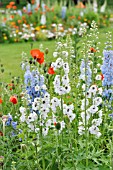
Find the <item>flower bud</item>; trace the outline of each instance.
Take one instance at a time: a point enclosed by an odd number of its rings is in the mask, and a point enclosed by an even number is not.
[[[48,54],[49,50],[47,47],[45,50],[45,54]]]
[[[1,70],[2,74],[4,71],[3,67]]]
[[[27,146],[25,144],[21,144],[21,151],[24,152],[27,150]]]
[[[57,130],[60,130],[61,126],[61,124],[59,122],[55,124],[57,125],[55,126]]]

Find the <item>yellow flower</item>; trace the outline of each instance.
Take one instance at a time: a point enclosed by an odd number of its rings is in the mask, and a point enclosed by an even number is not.
[[[35,29],[36,31],[40,31],[40,27],[38,25]]]
[[[18,31],[20,30],[16,30],[16,33],[20,32]]]
[[[84,20],[85,21],[87,21],[86,17]]]
[[[42,28],[42,29],[47,27],[45,26],[47,25],[43,25],[39,27]]]
[[[4,36],[4,40],[7,40],[7,36]]]

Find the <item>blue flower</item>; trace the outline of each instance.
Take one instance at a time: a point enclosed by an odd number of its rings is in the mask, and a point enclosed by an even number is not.
[[[16,129],[17,123],[17,122],[12,121],[11,124],[14,129]]]
[[[113,113],[111,114],[108,115],[113,119]]]
[[[86,82],[87,86],[91,86],[90,85],[92,81],[91,77],[92,79],[92,72],[88,63],[87,62],[85,67],[85,62],[83,59],[80,66],[81,75],[80,73],[80,79],[84,80],[85,82],[86,80],[85,84]],[[86,68],[86,72],[85,70]],[[85,76],[85,74],[86,74],[86,75]]]
[[[104,50],[103,53],[104,57],[103,62],[103,64],[101,68],[102,73],[104,77],[102,84],[104,86],[108,86],[108,87],[113,85],[113,51],[111,50]]]
[[[66,15],[66,12],[67,8],[68,7],[64,6],[63,5],[61,13],[62,19],[65,19]]]
[[[9,114],[8,117],[8,121],[7,119],[6,125],[9,126],[11,125],[12,117],[13,116]]]

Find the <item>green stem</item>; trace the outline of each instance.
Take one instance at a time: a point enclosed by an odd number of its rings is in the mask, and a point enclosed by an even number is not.
[[[59,134],[57,129],[56,138],[56,152],[58,164],[58,169],[61,170],[62,170],[60,163],[59,150],[58,151],[59,145]]]
[[[87,94],[86,96],[87,92],[87,57],[86,59],[87,55],[86,52],[87,48],[86,50],[86,44],[87,40],[86,39],[85,46],[85,84],[86,82],[85,91],[85,130],[86,144],[86,167],[88,167],[88,137],[87,124],[87,111],[86,113],[87,106],[86,101],[87,103]]]
[[[112,139],[110,141],[110,170],[113,170],[113,148],[112,144],[113,140],[113,136]]]
[[[68,127],[69,139],[69,149],[71,153],[72,151],[72,156],[73,154],[72,159],[74,170],[76,170],[76,166],[74,161],[74,157],[75,155],[72,148],[72,143],[73,135],[71,135],[72,133],[71,132],[71,128],[69,123]]]

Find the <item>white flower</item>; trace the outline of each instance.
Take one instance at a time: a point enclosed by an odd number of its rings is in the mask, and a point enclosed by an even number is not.
[[[99,119],[94,119],[92,120],[92,124],[96,126],[100,126],[100,125],[102,122],[102,118],[97,118]]]
[[[68,52],[66,51],[62,51],[62,55],[67,58],[68,56]]]
[[[58,52],[53,52],[53,57],[56,57],[60,54]]]
[[[44,97],[45,99],[50,101],[50,94],[49,93],[45,93]]]
[[[94,69],[94,73],[96,74],[97,73],[97,69],[95,67]]]
[[[22,106],[19,108],[20,112],[20,113],[24,114],[26,112],[26,108]]]
[[[36,113],[34,112],[32,113],[30,113],[27,120],[28,123],[36,121],[38,117]]]
[[[87,91],[86,93],[86,97],[89,98],[91,98],[92,94],[91,96],[91,91]]]
[[[56,93],[59,93],[57,94],[61,95],[65,94],[65,90],[64,87],[61,86],[57,87],[58,86],[54,87],[56,89],[54,89]]]
[[[103,90],[100,86],[100,88],[98,88],[98,91],[101,96],[103,91]]]
[[[43,108],[47,108],[49,105],[49,100],[45,99],[47,98],[42,98],[41,101],[41,107]]]
[[[34,103],[40,103],[41,102],[41,98],[40,97],[36,97],[34,100]]]
[[[46,127],[51,127],[52,121],[51,119],[48,119],[46,123]]]
[[[71,88],[68,83],[67,86],[66,84],[64,88],[66,89],[64,91],[66,92],[63,94],[68,93],[69,93],[71,89]]]
[[[96,135],[98,137],[102,136],[101,135],[101,134],[98,127],[94,125],[93,125],[89,128],[89,132],[92,134]]]
[[[92,105],[88,110],[91,114],[93,114],[97,112],[98,111],[98,107],[96,105]]]
[[[35,102],[33,102],[32,104],[32,108],[35,112],[36,111],[38,110],[40,106],[40,101],[39,103]]]
[[[56,75],[53,83],[55,87],[56,86],[60,86],[60,75]]]
[[[35,128],[33,124],[28,122],[26,123],[28,123],[28,127],[33,131],[35,130]]]
[[[63,67],[65,74],[68,74],[69,72],[69,65],[66,61],[64,64],[63,62]]]
[[[35,87],[35,91],[39,91],[40,90],[40,86],[36,85]]]
[[[79,122],[79,124],[78,131],[79,135],[83,135],[85,130],[85,129],[82,122]]]
[[[81,75],[80,73],[79,79],[81,79],[85,81],[85,75],[83,71]]]
[[[35,133],[38,133],[40,129],[39,128],[35,128]]]
[[[48,117],[47,113],[49,112],[43,112],[45,111],[41,112],[40,110],[41,114],[41,118],[44,120]]]
[[[96,136],[99,137],[101,136],[101,133],[99,132],[97,132]]]
[[[90,115],[87,111],[85,115],[85,113],[86,112],[81,112],[81,116],[84,123],[85,123],[85,117],[86,115],[86,124],[90,118]]]
[[[40,126],[44,126],[44,120],[41,120],[40,122]],[[40,114],[40,118],[43,118],[41,116]]]
[[[18,32],[19,35],[22,35],[22,32]]]
[[[61,132],[65,127],[65,122],[63,121],[60,122],[61,126],[61,130],[60,128]]]
[[[98,62],[97,67],[99,67],[100,69],[101,64],[99,63]]]
[[[85,92],[86,84],[83,84],[82,87],[82,88]]]
[[[75,118],[77,116],[75,114],[72,114],[68,115],[68,117],[71,123]]]
[[[96,75],[95,79],[97,80],[101,80],[101,75]]]
[[[102,98],[100,97],[96,97],[96,99],[95,97],[93,101],[94,105],[99,106],[102,102]]]
[[[54,23],[50,26],[55,27],[56,27],[56,24]]]
[[[41,87],[41,89],[46,90],[47,90],[47,88],[45,84],[44,83]]]
[[[102,111],[101,109],[98,113],[100,118],[102,117]]]
[[[52,105],[56,106],[60,106],[60,104],[61,104],[59,99],[57,97],[53,97],[51,100]]]
[[[48,133],[49,128],[45,127],[47,128],[43,128],[42,131],[42,132],[45,137]]]
[[[57,106],[61,107],[61,103],[59,99],[55,97],[53,97],[53,99],[51,101],[51,108],[54,113],[56,112],[56,107],[59,107]]]
[[[59,57],[56,61],[57,68],[61,68],[63,65],[63,60],[60,58]]]
[[[22,122],[25,122],[26,119],[25,114],[22,114],[20,118],[21,123]]]
[[[31,37],[35,37],[35,34],[33,33],[31,33]]]
[[[89,90],[89,91],[95,95],[97,91],[98,90],[96,85],[92,85]]]
[[[68,75],[64,75],[62,78],[62,84],[64,85],[69,83],[69,79]]]
[[[68,115],[68,116],[73,114],[73,112],[72,112],[74,108],[73,104],[69,105],[63,104],[63,113],[64,115]]]

